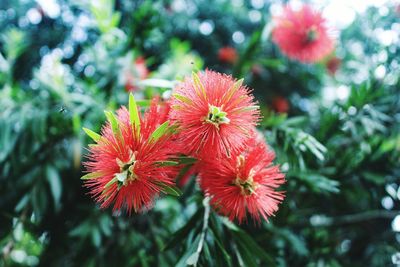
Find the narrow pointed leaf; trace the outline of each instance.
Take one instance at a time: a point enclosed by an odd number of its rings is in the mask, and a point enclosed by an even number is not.
[[[194,72],[192,72],[192,78],[193,80],[196,93],[200,96],[202,94],[206,100],[206,98],[207,98],[205,89],[198,75]]]
[[[162,124],[154,131],[150,137],[150,142],[155,142],[159,140],[162,136],[168,132],[169,125],[169,121],[167,121]]]
[[[119,128],[118,121],[114,114],[113,113],[108,111],[104,111],[105,114],[107,118],[111,125],[112,131],[115,137],[119,138],[123,135],[122,134]]]
[[[117,177],[115,177],[109,181],[104,187],[104,189],[106,189],[118,181]]]
[[[182,243],[182,242],[187,236],[190,232],[195,230],[199,227],[200,227],[201,218],[203,210],[202,209],[198,209],[185,225],[174,233],[171,238],[162,249],[162,251],[164,251],[176,246],[177,245]]]
[[[173,161],[158,161],[154,163],[156,164],[156,165],[160,167],[169,166],[175,166],[179,164],[179,162]]]
[[[236,91],[242,86],[244,80],[243,78],[235,82],[232,86],[233,87],[230,87],[224,96],[224,101],[229,101]]]
[[[156,184],[162,187],[162,191],[165,193],[170,195],[179,197],[180,196],[183,194],[181,190],[177,187],[173,185],[169,185],[161,182],[157,182]]]
[[[173,95],[172,93],[173,97],[174,97],[180,101],[187,104],[191,104],[193,103],[192,100],[185,96],[174,93]]]
[[[197,159],[192,157],[189,157],[183,156],[176,159],[178,160],[180,164],[193,164],[197,162]]]
[[[83,129],[87,135],[97,143],[101,138],[101,135],[100,135],[93,131],[87,128],[83,127]]]
[[[85,180],[94,179],[102,176],[102,173],[98,172],[91,172],[93,173],[89,173],[81,177],[82,180]]]
[[[133,94],[130,94],[129,99],[129,109],[130,121],[133,128],[132,130],[135,132],[137,138],[139,138],[140,134],[140,121],[138,109],[136,102],[134,98]]]

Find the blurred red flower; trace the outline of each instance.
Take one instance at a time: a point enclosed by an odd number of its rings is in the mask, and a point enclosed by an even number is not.
[[[293,10],[289,5],[285,9],[283,15],[275,18],[275,22],[276,24],[272,32],[272,40],[278,45],[282,52],[290,58],[305,63],[311,63],[319,61],[332,52],[334,48],[334,43],[332,39],[329,35],[325,20],[320,12],[311,9],[311,7],[307,5],[303,5],[301,9],[297,11]]]
[[[164,166],[159,162],[167,161],[174,149],[169,132],[162,135],[156,135],[155,130],[166,122],[168,110],[158,103],[158,99],[153,99],[149,110],[145,113],[143,118],[137,113],[137,117],[140,122],[140,127],[132,123],[132,117],[126,107],[121,107],[117,112],[117,117],[108,112],[109,122],[103,126],[101,134],[96,137],[98,143],[89,147],[88,161],[83,164],[89,173],[83,177],[85,185],[90,189],[90,193],[100,205],[101,208],[105,208],[113,204],[113,210],[120,210],[125,207],[129,214],[133,211],[137,212],[146,208],[150,208],[155,197],[162,191],[165,186],[172,185],[175,172],[172,167]]]
[[[290,105],[287,99],[281,96],[277,96],[273,99],[272,104],[272,108],[277,112],[282,113],[286,113],[289,111],[290,107]]]
[[[218,54],[218,58],[221,62],[233,64],[237,61],[238,57],[236,49],[232,47],[227,46],[219,49]]]
[[[257,64],[253,64],[251,67],[251,71],[254,76],[262,76],[260,75],[264,72],[264,68],[261,65]]]
[[[326,66],[327,69],[329,74],[333,76],[335,75],[341,64],[341,59],[340,59],[336,57],[332,57],[327,61]]]
[[[130,92],[138,90],[137,82],[146,79],[149,75],[149,71],[146,65],[146,60],[142,57],[138,57],[134,62],[132,67],[127,70],[125,74],[125,91]]]
[[[199,182],[202,189],[210,196],[212,205],[217,211],[223,215],[228,216],[230,220],[238,219],[239,223],[246,219],[246,214],[249,213],[253,219],[259,222],[261,218],[266,220],[278,210],[278,205],[284,198],[284,194],[275,190],[285,182],[284,176],[280,171],[278,166],[273,166],[274,153],[270,151],[265,143],[264,138],[254,137],[247,141],[246,148],[238,153],[234,153],[230,158],[217,159],[210,157],[204,160],[206,168],[202,168],[199,175]]]
[[[187,154],[201,158],[206,157],[216,158],[240,150],[243,146],[251,131],[258,121],[260,114],[259,108],[254,101],[254,97],[250,94],[250,90],[242,84],[243,80],[234,80],[231,76],[207,70],[198,74],[193,73],[192,78],[187,77],[182,83],[176,86],[172,95],[170,117],[171,121],[179,125],[181,142],[185,144],[187,150]]]

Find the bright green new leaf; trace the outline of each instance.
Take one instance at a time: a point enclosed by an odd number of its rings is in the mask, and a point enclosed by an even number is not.
[[[91,130],[87,128],[83,127],[83,129],[88,136],[93,139],[96,143],[101,139],[101,135],[98,134]]]
[[[160,139],[163,135],[167,133],[169,129],[169,121],[167,121],[162,124],[154,131],[150,137],[150,142],[155,142]]]
[[[118,181],[118,179],[119,178],[115,177],[109,181],[104,187],[104,189],[106,189]]]
[[[192,104],[192,100],[185,96],[184,96],[174,93],[173,95],[172,93],[173,97],[174,97],[180,101],[187,104]]]
[[[192,72],[192,78],[194,83],[194,87],[196,92],[200,97],[200,93],[202,93],[205,99],[207,98],[205,89],[203,85],[200,80],[199,76],[194,72]]]
[[[81,177],[82,180],[86,180],[98,178],[98,177],[102,176],[102,173],[98,172],[91,172],[93,173],[89,173]]]
[[[224,96],[223,102],[224,101],[229,101],[236,91],[242,86],[244,80],[243,78],[239,80],[234,83],[231,88],[230,87]]]
[[[138,109],[136,102],[134,98],[133,94],[130,94],[129,99],[129,111],[130,121],[133,128],[132,130],[135,132],[137,138],[141,137],[140,136],[140,121]]]
[[[118,121],[114,114],[113,113],[108,111],[104,111],[105,114],[107,118],[111,125],[112,131],[115,137],[119,138],[123,135],[122,134],[119,128]]]

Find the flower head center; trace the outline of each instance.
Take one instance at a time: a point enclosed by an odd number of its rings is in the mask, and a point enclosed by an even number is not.
[[[210,123],[214,125],[218,128],[219,128],[219,125],[224,124],[229,124],[230,121],[228,117],[227,118],[227,113],[222,110],[222,107],[218,107],[211,105],[209,105],[209,111],[205,120],[206,123]]]
[[[250,170],[248,175],[244,178],[241,177],[240,173],[243,173],[245,168],[245,158],[243,155],[239,155],[237,159],[237,164],[236,169],[237,175],[234,181],[233,180],[233,185],[239,187],[243,196],[249,196],[256,193],[255,191],[258,186],[258,184],[254,181],[254,177],[255,173],[254,169]]]
[[[245,179],[244,179],[239,176],[237,176],[233,183],[235,186],[239,187],[243,196],[249,196],[256,193],[255,191],[258,186],[258,184],[253,180],[253,176],[251,174]]]
[[[314,26],[313,26],[307,31],[306,36],[305,43],[308,44],[309,44],[317,40],[319,36],[317,35],[319,35],[316,27]]]
[[[115,175],[116,179],[117,177],[119,187],[126,185],[130,182],[138,179],[138,177],[134,171],[136,165],[138,161],[136,158],[138,152],[134,152],[130,151],[130,158],[127,163],[122,161],[118,158],[116,159],[117,163],[120,168],[120,172]]]

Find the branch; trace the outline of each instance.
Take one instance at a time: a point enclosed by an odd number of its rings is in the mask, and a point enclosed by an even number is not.
[[[377,219],[391,219],[399,215],[400,215],[400,211],[396,210],[397,211],[377,210],[368,211],[354,214],[340,216],[336,217],[328,217],[324,215],[318,215],[311,217],[310,222],[313,226],[326,226],[357,223],[359,222]]]
[[[202,250],[206,235],[207,229],[208,229],[208,225],[210,213],[210,205],[209,203],[210,199],[208,196],[204,198],[203,203],[203,204],[205,208],[203,220],[203,225],[200,237],[198,246],[196,251],[188,258],[186,262],[188,265],[192,265],[196,267],[199,259],[200,254]]]

